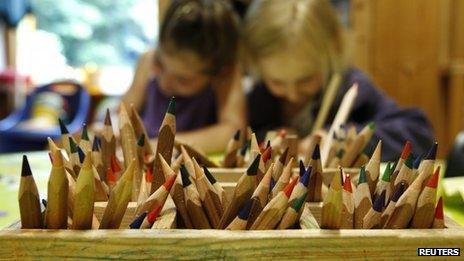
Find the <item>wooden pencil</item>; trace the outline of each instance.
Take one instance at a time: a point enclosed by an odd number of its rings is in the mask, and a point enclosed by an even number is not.
[[[129,225],[129,228],[132,229],[140,229],[141,226],[148,213],[148,212],[144,211],[146,212],[144,212],[133,220]]]
[[[91,229],[92,225],[95,197],[95,187],[94,174],[92,168],[92,157],[89,151],[86,156],[80,172],[76,181],[75,190],[75,194],[73,210],[73,214],[72,221],[73,219],[72,228],[75,229]]]
[[[245,164],[245,158],[248,151],[249,143],[247,140],[246,142],[244,142],[238,151],[236,157],[236,167],[243,167]]]
[[[182,149],[180,148],[182,145],[191,157],[195,157],[198,162],[200,165],[205,166],[209,168],[217,168],[220,166],[211,160],[201,151],[193,146],[190,145],[179,141],[180,140],[174,140],[174,145],[177,150],[179,151]]]
[[[284,169],[283,169],[282,173],[274,186],[272,190],[271,197],[272,198],[274,198],[278,193],[282,191],[289,182],[292,174],[292,169],[294,160],[292,157],[288,162]]]
[[[143,204],[150,195],[151,189],[151,185],[153,177],[152,170],[151,168],[145,170],[142,177],[142,181],[140,191],[137,202],[137,207],[138,207]]]
[[[444,198],[440,197],[437,204],[435,211],[435,214],[432,226],[432,228],[437,229],[441,229],[445,228],[444,218],[443,203],[443,199]]]
[[[79,141],[79,146],[84,152],[91,151],[92,149],[92,144],[90,140],[88,132],[87,126],[84,122],[81,134],[80,143]]]
[[[109,109],[107,109],[105,118],[104,122],[104,126],[102,131],[101,146],[101,150],[102,160],[104,167],[105,171],[106,170],[111,167],[111,158],[115,155],[116,151],[116,141],[112,124],[111,117]],[[106,178],[103,178],[104,181],[106,181]]]
[[[359,155],[358,156],[354,162],[351,166],[353,168],[360,168],[361,166],[365,166],[369,161],[369,157],[364,153],[363,153]]]
[[[406,141],[405,145],[404,146],[400,157],[396,163],[395,166],[395,168],[391,175],[390,180],[393,182],[395,182],[397,176],[404,163],[410,154],[412,149],[412,145],[410,141]]]
[[[283,190],[266,205],[251,227],[250,226],[250,230],[261,230],[274,229],[280,221],[286,210],[288,206],[288,200],[298,180],[296,178],[290,182]]]
[[[96,170],[100,178],[100,179],[104,181],[106,174],[102,159],[101,148],[100,143],[100,138],[97,136],[95,136],[93,142],[91,155],[92,159],[92,163]]]
[[[181,177],[181,175],[177,175],[175,182],[170,192],[170,194],[181,217],[178,221],[178,227],[182,228],[184,227],[189,229],[194,228],[189,215],[187,209]],[[173,170],[165,160],[161,154],[158,154],[161,164],[162,168],[165,178],[169,177],[169,176],[178,173]],[[180,165],[179,168],[180,170]]]
[[[357,188],[356,188],[354,196],[355,201],[354,222],[354,228],[358,228],[358,229],[363,227],[363,220],[365,216],[372,206],[372,203],[370,195],[369,186],[367,182],[366,174],[364,166],[360,171]]]
[[[302,195],[296,200],[291,205],[289,202],[289,206],[285,212],[277,228],[283,230],[281,229],[286,229],[294,227],[294,225],[298,222],[300,215],[302,207],[305,204],[307,196],[307,192],[306,192]]]
[[[169,194],[163,207],[160,212],[158,217],[154,222],[151,227],[151,229],[172,229],[177,228],[177,211],[174,203],[170,195],[169,197]]]
[[[23,155],[22,167],[20,183],[18,195],[19,207],[20,211],[21,223],[21,228],[26,229],[38,229],[43,227],[43,222],[41,209],[40,204],[40,198],[38,190],[34,179],[32,173],[27,157]]]
[[[47,203],[46,214],[45,227],[49,229],[67,229],[68,207],[67,203],[68,199],[68,188],[69,190],[68,181],[63,164],[63,160],[61,152],[56,148],[51,148],[53,161],[48,183]]]
[[[71,153],[69,157],[70,163],[72,167],[73,172],[75,175],[76,178],[77,176],[80,171],[80,165],[81,167],[79,152],[77,144],[74,141],[70,136],[69,140],[70,152]]]
[[[435,161],[438,148],[438,144],[439,143],[435,142],[430,149],[427,154],[421,162],[418,169],[418,175],[417,179],[419,179],[422,188],[424,188],[427,183],[429,178],[433,175]]]
[[[148,140],[149,137],[142,119],[134,106],[131,103],[130,108],[131,106],[131,112],[130,117],[132,125],[133,126],[136,137],[140,137],[143,135],[147,140],[148,141],[143,144],[143,152],[142,154],[144,158],[152,156],[153,158],[154,156],[154,152],[153,148],[151,144]]]
[[[334,132],[338,129],[340,125],[345,123],[348,118],[349,113],[350,113],[353,106],[356,98],[358,94],[358,87],[356,82],[345,94],[335,117],[330,128],[327,137],[329,138],[325,142],[323,147],[321,151],[322,158],[321,159],[323,168],[327,166],[328,162],[329,151],[332,146]]]
[[[310,202],[321,202],[322,200],[322,189],[323,179],[322,174],[323,172],[319,144],[316,144],[315,148],[310,161],[309,165],[312,169],[311,176],[309,181],[308,190],[308,196],[307,201]]]
[[[299,177],[299,181],[294,188],[290,197],[288,201],[289,205],[293,205],[294,201],[298,200],[301,196],[302,195],[308,192],[308,186],[311,174],[312,174],[312,168],[310,165],[305,171],[303,175]]]
[[[137,216],[141,214],[146,211],[148,212],[152,211],[156,207],[164,205],[164,204],[177,177],[177,173],[172,173],[174,174],[170,175],[168,179],[166,179],[165,183],[147,198],[146,200],[136,207],[135,214]]]
[[[142,223],[140,227],[140,229],[147,229],[151,228],[153,224],[159,216],[164,204],[164,202],[163,201],[163,205],[157,206],[148,213]]]
[[[156,155],[161,154],[166,161],[170,164],[172,156],[176,130],[175,104],[175,99],[173,96],[170,101],[164,118],[159,130],[157,147],[155,151]],[[159,157],[156,156],[153,169],[154,177],[152,187],[152,193],[156,190],[164,183],[165,179],[162,170],[161,162]]]
[[[352,188],[352,184],[350,175],[347,174],[343,185],[342,200],[343,204],[342,205],[342,213],[341,211],[342,218],[341,229],[352,229],[354,226],[354,200]]]
[[[375,130],[375,123],[371,122],[360,131],[360,132],[353,141],[352,143],[347,149],[340,161],[340,165],[343,167],[348,167],[352,166],[352,165],[356,159],[357,156],[360,155],[370,140]]]
[[[220,198],[222,207],[224,213],[226,206],[230,205],[229,204],[229,200],[227,198],[227,196],[224,189],[220,183],[219,183],[205,166],[203,166],[203,171],[209,182],[213,185],[215,192],[218,196]]]
[[[261,153],[260,150],[257,140],[256,135],[254,132],[251,137],[250,146],[250,162],[254,159],[255,159],[257,155]]]
[[[343,203],[342,188],[342,170],[340,167],[340,174],[335,174],[332,180],[328,191],[323,203],[322,211],[321,216],[321,228],[328,229],[338,229],[341,227],[342,219],[342,207]]]
[[[367,213],[364,218],[362,223],[364,229],[377,229],[381,228],[381,217],[382,213],[385,203],[385,189],[380,195],[374,202],[371,208]]]
[[[381,221],[380,226],[383,228],[393,212],[396,206],[396,204],[398,200],[404,192],[406,188],[405,182],[401,182],[393,194],[387,206],[383,212],[381,217]]]
[[[126,211],[128,203],[131,199],[133,183],[133,179],[135,168],[135,163],[136,159],[134,157],[119,180],[110,193],[109,199],[100,223],[100,229],[115,229],[119,228],[123,217]]]
[[[240,129],[235,132],[235,133],[231,139],[228,143],[226,148],[225,155],[223,162],[223,167],[227,168],[231,168],[236,167],[237,161],[236,163],[236,158],[237,152],[240,147]]]
[[[187,170],[190,175],[189,178],[193,183],[195,179],[195,169],[194,164],[192,159],[184,147],[185,146],[181,146],[181,152],[183,160],[183,163]]]
[[[420,193],[422,189],[421,184],[422,184],[422,180],[418,178],[408,187],[398,200],[393,211],[391,215],[384,225],[384,228],[398,229],[407,228],[414,214],[418,198]]]
[[[392,171],[393,173],[393,168],[390,162],[388,162],[384,170],[384,172],[381,178],[381,179],[378,180],[374,194],[372,198],[374,201],[385,189],[386,193],[386,197],[388,203],[392,193],[392,186],[390,186],[390,178]]]
[[[391,182],[391,186],[392,186],[391,190],[394,192],[401,182],[405,182],[406,188],[411,184],[409,182],[411,178],[413,169],[413,163],[414,159],[412,155],[413,154],[410,154],[404,163],[397,175],[394,181]]]
[[[233,195],[231,201],[225,210],[220,222],[219,229],[224,229],[234,219],[238,212],[238,211],[251,196],[253,193],[257,182],[256,177],[261,156],[258,154],[247,170],[239,179],[234,190]]]
[[[410,180],[409,179],[409,184],[410,184],[417,178],[419,174],[418,169],[422,160],[422,159],[425,154],[422,155],[416,158],[413,164],[413,169]]]
[[[65,124],[61,118],[59,118],[60,131],[61,133],[60,139],[61,147],[64,148],[68,155],[72,154],[71,153],[69,141],[70,138],[74,140],[72,136],[69,132]]]
[[[435,172],[433,176],[429,180],[426,186],[422,191],[417,201],[417,205],[415,211],[411,224],[411,228],[429,228],[432,226],[435,214],[435,209],[437,193],[437,189],[440,172],[440,167],[438,167]]]
[[[317,221],[311,212],[309,205],[310,204],[306,202],[303,207],[303,210],[299,219],[299,222],[301,229],[319,229],[320,227]]]
[[[109,188],[106,184],[106,183],[101,180],[99,175],[95,167],[96,166],[92,166],[92,171],[94,179],[95,187],[95,201],[100,201],[98,202],[104,201],[104,202],[108,201],[109,189]]]
[[[342,148],[340,149],[339,149],[335,156],[330,162],[328,166],[330,168],[334,168],[339,166],[340,161],[343,156],[345,152],[346,151]]]
[[[116,184],[119,179],[120,173],[122,169],[121,168],[115,155],[114,155],[111,157],[110,166],[107,170],[106,175],[106,180],[109,190],[110,192]]]
[[[184,194],[186,202],[187,210],[191,219],[194,228],[199,229],[207,229],[212,228],[208,220],[208,218],[202,206],[199,194],[196,187],[194,183],[192,183],[190,179],[190,175],[187,169],[184,165],[181,165],[180,172],[181,172],[182,182],[184,189]]]
[[[223,213],[223,209],[220,198],[216,193],[214,188],[208,180],[205,175],[202,169],[193,157],[193,162],[195,169],[195,174],[196,176],[195,181],[196,187],[198,191],[202,205],[206,213],[211,224],[212,228],[217,228]]]
[[[327,87],[324,91],[324,95],[322,101],[321,107],[315,120],[311,133],[313,134],[317,131],[321,129],[325,124],[331,108],[337,95],[342,78],[341,73],[334,73],[330,78]]]
[[[122,102],[120,108],[119,121],[120,137],[121,147],[123,152],[124,158],[124,166],[127,168],[130,163],[134,160],[134,170],[132,191],[131,200],[133,201],[137,201],[138,196],[142,179],[142,175],[141,166],[138,156],[137,151],[136,138],[134,130],[126,108]]]
[[[273,168],[273,163],[267,171],[263,178],[258,185],[251,197],[252,204],[250,212],[248,219],[247,229],[249,229],[264,208],[268,201],[268,197],[270,189],[270,184],[272,176]]]
[[[171,167],[174,172],[179,172],[181,164],[183,163],[183,158],[181,153],[179,153],[179,154],[171,164]],[[169,167],[169,164],[168,165]]]
[[[252,200],[250,198],[244,205],[238,213],[236,218],[224,229],[229,230],[246,230],[246,227],[248,222],[248,218],[250,214],[252,204]]]
[[[272,149],[271,147],[267,147],[263,152],[261,156],[256,177],[258,183],[260,182],[266,172],[268,168],[268,164],[266,163],[270,162],[271,155],[272,153]]]
[[[382,146],[382,140],[379,140],[375,149],[369,161],[366,166],[366,177],[369,185],[369,189],[372,197],[374,196],[375,190],[378,180],[380,173],[381,152]]]
[[[281,155],[275,160],[274,165],[272,176],[273,180],[277,181],[280,177],[282,173],[284,167],[287,161],[288,150],[288,146]]]

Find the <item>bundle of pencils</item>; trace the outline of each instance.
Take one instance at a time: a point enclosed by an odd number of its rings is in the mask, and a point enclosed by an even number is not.
[[[382,177],[379,179],[380,166],[379,162],[381,150],[381,141],[377,147],[368,163],[360,169],[357,185],[353,192],[350,176],[344,175],[341,167],[340,174],[334,176],[324,200],[322,214],[321,227],[330,229],[349,228],[361,228],[365,229],[378,228],[393,229],[416,228],[444,228],[443,215],[443,203],[441,197],[437,204],[437,189],[440,172],[439,166],[434,170],[435,160],[437,149],[437,142],[432,146],[424,158],[414,161],[411,151],[411,143],[407,142],[397,162],[393,164],[388,163]]]

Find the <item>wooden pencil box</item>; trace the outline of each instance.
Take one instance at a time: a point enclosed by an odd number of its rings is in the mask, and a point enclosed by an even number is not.
[[[451,219],[445,218],[447,229],[432,229],[364,230],[360,229],[340,230],[280,230],[258,231],[232,231],[218,230],[156,229],[134,230],[129,229],[109,230],[89,230],[85,231],[67,230],[21,230],[18,222],[0,231],[0,257],[14,259],[32,258],[37,259],[60,258],[119,259],[237,259],[278,258],[282,259],[311,258],[374,258],[378,259],[393,258],[412,258],[418,256],[418,248],[464,248],[464,229]],[[228,192],[232,192],[234,182],[243,171],[229,169],[217,169],[212,171]],[[320,222],[322,203],[309,203],[312,212],[318,222]],[[136,203],[131,203],[125,217],[123,227],[131,220]],[[96,218],[101,218],[105,202],[97,202],[95,210]],[[324,170],[324,180],[329,180],[336,170]]]

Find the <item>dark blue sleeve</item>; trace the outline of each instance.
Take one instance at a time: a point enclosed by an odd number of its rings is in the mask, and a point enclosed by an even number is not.
[[[359,71],[353,71],[347,76],[344,83],[339,91],[345,93],[352,84],[358,82],[358,95],[348,122],[353,124],[357,127],[358,131],[363,128],[366,124],[372,121],[376,123],[376,130],[372,139],[365,150],[368,154],[372,153],[379,139],[382,139],[382,161],[388,161],[397,160],[404,144],[407,140],[411,141],[413,145],[413,155],[417,156],[428,150],[435,140],[432,128],[424,113],[420,110],[415,108],[401,108],[383,92],[374,86],[367,76]]]

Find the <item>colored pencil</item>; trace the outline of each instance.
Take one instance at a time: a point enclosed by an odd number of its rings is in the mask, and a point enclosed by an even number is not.
[[[116,151],[116,140],[114,134],[111,118],[111,117],[109,109],[107,109],[105,118],[104,125],[102,132],[101,145],[101,152],[104,169],[106,170],[111,167],[111,158],[115,155]],[[103,180],[106,181],[105,177]]]
[[[390,180],[393,182],[395,182],[397,176],[404,163],[410,154],[412,149],[412,145],[410,141],[406,141],[406,142],[404,146],[400,157],[396,163],[395,168],[391,175]]]
[[[391,174],[393,171],[393,167],[392,167],[390,162],[388,162],[384,170],[384,172],[382,176],[378,181],[376,187],[373,198],[374,202],[376,198],[385,190],[386,192],[386,197],[388,203],[392,193],[392,186],[390,186],[390,178]]]
[[[256,177],[258,170],[258,166],[261,158],[262,157],[258,154],[247,170],[239,179],[234,190],[233,195],[231,201],[225,210],[220,222],[219,229],[224,229],[237,215],[238,211],[251,196],[253,193],[257,182]]]
[[[91,157],[92,157],[92,163],[96,170],[101,180],[105,180],[106,173],[105,170],[102,158],[100,143],[100,138],[97,136],[95,136],[93,141]]]
[[[247,222],[248,224],[248,219],[250,214],[251,208],[253,202],[251,199],[246,202],[242,208],[238,213],[237,217],[226,227],[226,230],[246,230]]]
[[[433,176],[429,180],[426,186],[422,191],[417,201],[417,205],[415,211],[411,224],[411,228],[429,228],[432,226],[435,214],[435,209],[437,193],[437,189],[440,172],[440,167],[438,167],[435,172]]]
[[[382,140],[379,140],[375,149],[369,161],[366,166],[366,177],[369,185],[369,189],[372,197],[374,196],[375,190],[378,180],[380,173],[381,150],[382,148]]]
[[[62,155],[59,149],[55,148],[51,148],[53,161],[48,183],[47,202],[46,214],[45,227],[49,229],[67,229],[68,209],[68,188],[69,190],[68,181],[63,164],[63,160]]]
[[[154,157],[154,151],[151,144],[148,140],[149,137],[142,119],[134,106],[131,103],[130,108],[131,106],[131,112],[130,117],[132,125],[133,126],[136,137],[139,137],[143,135],[147,140],[148,141],[143,144],[143,152],[142,154],[144,158],[149,157]]]
[[[305,171],[303,175],[299,177],[299,181],[294,188],[290,197],[288,201],[289,205],[293,205],[295,201],[299,199],[303,194],[307,194],[308,190],[308,186],[311,174],[312,174],[312,168],[310,165]]]
[[[440,197],[437,204],[435,211],[435,216],[433,221],[432,228],[437,229],[441,229],[445,228],[444,218],[443,205],[443,199],[444,198]]]
[[[312,169],[311,176],[309,181],[308,190],[308,195],[307,202],[322,202],[322,189],[323,179],[322,174],[323,172],[319,144],[316,144],[315,148],[310,161],[309,165]]]
[[[163,207],[160,212],[158,217],[152,225],[151,229],[172,229],[177,228],[177,222],[176,224],[177,215],[177,211],[174,203],[170,195],[169,197],[169,194]]]
[[[352,229],[354,226],[354,211],[355,209],[354,204],[354,200],[352,188],[352,184],[350,175],[346,175],[346,177],[343,185],[342,198],[342,213],[341,211],[342,218],[341,229]]]
[[[381,228],[381,217],[382,213],[385,203],[385,191],[383,191],[380,195],[374,202],[371,208],[367,213],[364,218],[362,223],[364,229],[376,229]]]
[[[278,195],[278,193],[282,191],[289,182],[292,174],[292,169],[294,160],[292,157],[288,162],[284,169],[283,169],[282,173],[274,186],[272,190],[271,197],[272,198],[273,198]]]
[[[222,206],[224,212],[227,205],[228,207],[229,202],[227,198],[227,196],[224,189],[220,183],[216,181],[216,180],[207,168],[204,165],[203,170],[203,171],[209,181],[213,186],[216,194],[217,194],[221,201],[221,204]]]
[[[143,213],[133,220],[129,226],[130,229],[140,229],[141,226],[148,213],[149,212],[143,212]]]
[[[80,168],[81,164],[80,161],[79,150],[77,145],[71,137],[69,139],[70,149],[70,153],[71,153],[69,157],[70,163],[72,167],[73,174],[74,174],[76,178],[79,172],[80,172]]]
[[[146,211],[149,212],[153,210],[155,208],[159,206],[163,206],[177,177],[177,173],[173,173],[168,179],[166,179],[165,183],[153,193],[142,203],[138,206],[136,207],[135,214],[137,216],[141,214]]]
[[[187,170],[190,175],[189,178],[193,183],[195,179],[195,168],[192,159],[188,153],[185,149],[184,146],[181,146],[181,152],[183,160],[183,163]]]
[[[257,187],[253,193],[251,197],[252,204],[250,212],[248,219],[247,229],[249,229],[264,208],[268,201],[268,197],[270,189],[270,182],[272,177],[273,167],[273,163],[267,171],[263,178],[259,183]]]
[[[80,172],[76,181],[75,190],[75,194],[73,210],[73,218],[72,216],[73,224],[72,229],[92,229],[92,223],[94,207],[95,197],[95,187],[94,174],[92,168],[92,157],[89,151],[86,156]]]
[[[396,206],[396,204],[398,200],[404,192],[406,188],[405,182],[401,182],[393,194],[393,195],[387,206],[383,212],[381,217],[381,221],[380,226],[383,228],[393,212]]]
[[[159,130],[157,146],[155,151],[156,155],[161,154],[166,161],[170,163],[172,156],[173,149],[176,130],[175,102],[175,98],[173,96],[170,101],[164,118]],[[156,156],[153,169],[154,177],[152,187],[152,193],[156,190],[164,183],[165,179],[162,170],[161,162],[159,157]]]
[[[409,182],[411,178],[413,170],[413,163],[414,159],[411,153],[406,160],[398,173],[394,182],[391,182],[392,188],[392,192],[393,190],[394,192],[401,182],[405,182],[406,188],[411,184]]]
[[[321,218],[321,228],[330,229],[338,229],[341,227],[342,221],[343,195],[342,197],[342,170],[340,167],[340,174],[335,174],[332,180],[328,191],[323,203]]]
[[[363,166],[360,171],[357,188],[356,188],[354,196],[355,201],[354,222],[354,228],[363,228],[363,220],[365,216],[372,206],[372,203],[370,195],[369,186],[367,182],[366,173],[365,169]]]
[[[160,213],[164,204],[164,202],[163,201],[163,205],[157,206],[154,208],[147,214],[140,227],[140,229],[147,229],[151,228],[153,224],[159,216]]]
[[[119,228],[123,217],[126,211],[128,203],[131,199],[133,183],[134,183],[133,177],[134,175],[136,159],[134,157],[129,164],[125,171],[112,190],[109,197],[108,203],[106,207],[100,223],[100,229],[114,229]]]
[[[228,143],[226,148],[225,155],[223,162],[223,167],[227,168],[231,168],[236,167],[236,158],[237,152],[240,147],[240,130],[237,130],[231,139]]]
[[[300,196],[297,200],[293,201],[293,203],[289,203],[289,206],[285,212],[277,228],[280,229],[286,229],[294,227],[294,225],[298,222],[302,207],[305,204],[307,196],[307,192],[304,193],[304,194]]]
[[[82,133],[81,131],[81,136],[79,144],[79,146],[84,152],[93,150],[92,149],[92,144],[89,137],[87,126],[86,124],[83,124]]]
[[[340,165],[343,167],[348,167],[352,166],[352,165],[356,159],[357,156],[360,155],[370,140],[375,130],[375,123],[371,122],[360,131],[360,132],[353,141],[352,143],[347,149],[340,161]]]
[[[38,190],[34,179],[32,173],[27,157],[23,155],[22,167],[20,183],[18,195],[19,207],[20,211],[21,223],[21,228],[26,229],[38,229],[43,227],[43,222],[41,209],[40,204],[40,198]]]
[[[272,176],[272,178],[276,181],[279,179],[285,165],[287,161],[288,150],[288,146],[284,151],[274,162],[274,166]]]
[[[418,169],[418,174],[419,172],[417,179],[421,180],[421,187],[424,188],[427,183],[429,178],[433,175],[436,156],[438,148],[438,143],[435,142],[430,149],[427,154],[421,162]]]
[[[199,229],[207,229],[212,227],[209,222],[206,214],[202,206],[199,194],[196,187],[194,183],[192,183],[189,177],[190,175],[187,169],[184,165],[181,165],[180,172],[181,172],[182,182],[184,189],[184,194],[186,202],[187,210],[191,219],[194,228]]]

